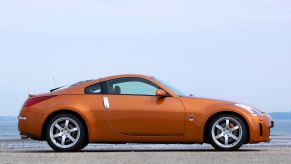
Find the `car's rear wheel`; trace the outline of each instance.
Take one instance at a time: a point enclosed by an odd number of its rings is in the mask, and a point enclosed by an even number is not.
[[[210,123],[208,129],[208,135],[207,135],[211,145],[216,149],[219,150],[227,151],[231,151],[239,149],[245,142],[247,138],[247,131],[245,123],[243,122],[241,118],[236,116],[237,115],[229,114],[222,114],[213,118]]]
[[[72,151],[78,151],[83,148],[87,144],[86,135],[84,127],[82,123],[78,118],[71,114],[60,114],[53,116],[47,123],[46,129],[45,133],[46,139],[50,147],[57,151],[61,151],[65,152]]]

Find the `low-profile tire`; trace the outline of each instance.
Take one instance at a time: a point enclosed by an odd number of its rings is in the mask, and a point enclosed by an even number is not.
[[[248,134],[247,129],[245,124],[240,117],[237,116],[232,114],[221,114],[216,116],[211,120],[207,129],[207,136],[210,143],[216,150],[225,151],[232,151],[237,150],[245,143]]]
[[[59,114],[52,116],[48,121],[46,125],[45,132],[45,136],[46,140],[50,147],[56,151],[67,152],[78,151],[85,147],[87,144],[86,136],[86,132],[84,126],[80,120],[80,119],[75,116],[71,114]]]

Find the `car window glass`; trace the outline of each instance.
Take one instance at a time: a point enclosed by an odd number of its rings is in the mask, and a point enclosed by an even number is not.
[[[95,84],[86,88],[85,91],[86,94],[99,94],[103,91],[101,90],[101,86],[98,82],[98,84]]]
[[[156,90],[160,87],[158,87],[154,84],[144,79],[136,78],[119,78],[121,79],[117,79],[111,80],[106,82],[107,89],[107,93],[110,94],[130,95],[144,95],[155,96],[156,94]]]

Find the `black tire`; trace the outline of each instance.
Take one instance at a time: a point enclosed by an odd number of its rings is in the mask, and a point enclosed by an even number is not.
[[[89,143],[87,142],[81,147],[80,151],[81,150],[88,146]]]
[[[212,119],[208,125],[207,129],[207,135],[209,143],[217,150],[224,151],[233,151],[237,150],[245,143],[247,139],[248,133],[246,126],[244,122],[241,118],[233,114],[221,114],[216,116]],[[223,127],[223,122],[225,118],[225,127]],[[227,119],[229,120],[228,123],[228,129],[227,126]],[[238,127],[240,129],[234,130],[232,130]],[[217,124],[219,128],[213,128],[217,126]],[[221,123],[219,126],[219,121],[221,121]],[[233,126],[235,127],[230,127]],[[218,137],[220,138],[215,138]],[[230,143],[228,142],[231,141]],[[230,144],[225,144],[228,143]]]
[[[48,121],[46,125],[45,132],[45,138],[49,146],[56,151],[65,152],[73,152],[78,151],[84,148],[88,143],[87,141],[85,128],[79,118],[71,114],[61,113],[63,114],[58,114],[51,117]],[[66,128],[68,129],[65,129],[65,125],[67,120],[69,120],[67,127],[71,126],[72,128],[73,129]],[[57,133],[54,135],[63,134],[63,135],[54,138],[53,135],[55,131]],[[63,128],[62,131],[54,125],[58,124],[58,127]],[[64,138],[65,141],[63,145],[62,146],[62,142],[63,136],[65,139]],[[78,129],[78,130],[72,132],[68,131],[74,129]],[[72,137],[73,135],[77,137]],[[75,139],[74,141],[70,139]],[[68,145],[64,144],[68,143]],[[63,125],[64,127],[61,126]],[[69,136],[71,137],[66,137]],[[75,128],[74,127],[75,124]]]

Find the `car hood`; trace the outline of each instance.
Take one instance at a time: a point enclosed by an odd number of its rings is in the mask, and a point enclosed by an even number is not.
[[[215,99],[204,98],[198,97],[179,97],[180,99],[183,103],[186,110],[187,111],[204,111],[202,112],[210,111],[214,112],[219,110],[226,109],[233,109],[242,110],[234,105],[236,104],[235,102],[219,100]]]
[[[194,97],[180,97],[187,111],[192,111],[204,109],[208,109],[207,110],[203,110],[204,112],[210,110],[214,112],[217,111],[226,110],[237,111],[245,113],[251,113],[249,111],[243,108],[236,105],[237,104],[242,104],[236,102],[220,100],[206,98]],[[266,116],[267,114],[263,111],[254,107],[250,106],[252,109],[257,111],[262,114],[260,115],[262,116]],[[247,106],[249,106],[248,104]]]
[[[237,102],[228,101],[215,99],[209,98],[196,97],[192,96],[187,96],[189,97],[181,97],[181,99],[189,101],[198,101],[202,103],[205,103],[218,104],[233,105],[237,103]]]

